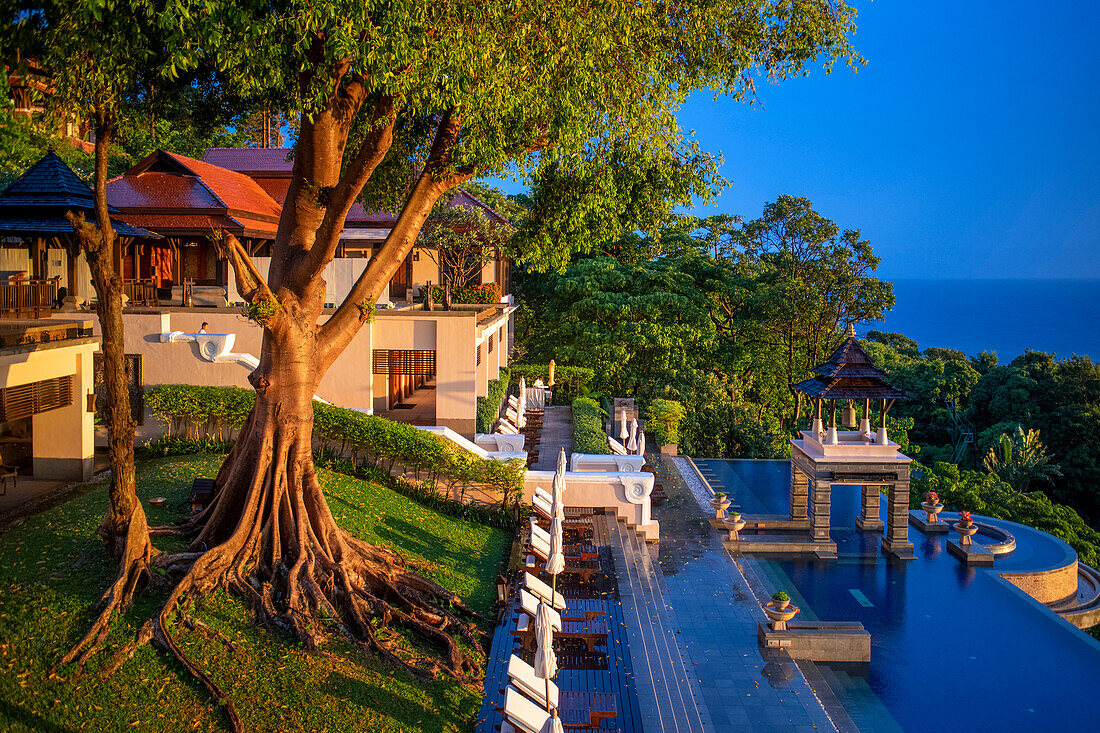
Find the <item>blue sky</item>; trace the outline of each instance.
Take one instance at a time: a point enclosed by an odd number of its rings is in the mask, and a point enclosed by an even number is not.
[[[859,29],[854,41],[868,63],[854,74],[843,68],[759,88],[759,104],[753,107],[703,93],[693,96],[679,117],[705,149],[724,155],[723,175],[733,182],[713,207],[696,210],[701,215],[715,211],[758,217],[765,202],[785,193],[811,198],[817,210],[845,227],[860,228],[882,258],[879,275],[889,278],[1100,278],[1100,43],[1100,4],[1082,0],[1054,2],[944,2],[940,0],[857,2]]]

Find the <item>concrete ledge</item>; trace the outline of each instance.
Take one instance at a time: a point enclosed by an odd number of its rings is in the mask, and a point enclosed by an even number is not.
[[[910,510],[908,523],[926,534],[946,534],[949,529],[949,525],[943,520],[931,523],[925,519],[926,513],[921,510]]]
[[[746,536],[742,533],[740,541],[736,545],[738,550],[743,553],[752,553],[782,555],[811,555],[824,559],[836,558],[837,545],[833,542],[815,542],[808,538],[784,536],[767,537],[757,536]]]
[[[809,519],[791,519],[782,515],[756,515],[743,517],[746,521],[746,529],[753,529],[775,531],[808,531],[810,527]]]
[[[948,551],[954,556],[966,564],[971,565],[981,565],[992,566],[994,562],[994,555],[987,549],[983,546],[977,543],[965,546],[960,544],[953,538],[948,538]]]
[[[885,529],[885,523],[880,520],[866,520],[862,517],[856,517],[855,524],[858,529],[865,531],[881,531]]]
[[[835,623],[822,622],[811,624],[791,624],[787,630],[775,631],[762,624],[758,624],[758,644],[763,649],[784,649],[792,658],[819,662],[869,663],[871,658],[871,636],[860,623],[839,622]]]

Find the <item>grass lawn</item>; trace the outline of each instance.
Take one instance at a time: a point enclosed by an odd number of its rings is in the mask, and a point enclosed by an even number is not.
[[[83,634],[93,616],[92,608],[118,569],[105,555],[93,532],[107,505],[106,489],[102,487],[26,520],[0,537],[0,729],[21,731],[222,730],[226,728],[216,706],[180,665],[153,646],[145,646],[114,675],[103,679],[99,672],[109,655],[99,655],[88,663],[84,676],[71,678],[71,668],[62,671],[62,679],[47,680],[45,671]],[[201,634],[176,626],[172,636],[229,695],[249,730],[469,731],[480,705],[481,693],[444,678],[425,684],[371,655],[363,654],[333,635],[328,657],[310,654],[281,632],[253,628],[243,602],[222,593],[204,603],[194,615],[225,634],[236,643],[236,652]],[[362,538],[396,547],[426,575],[458,593],[476,610],[490,615],[495,598],[494,578],[511,538],[503,531],[440,515],[383,487],[321,470],[321,479],[337,523]],[[216,475],[221,456],[187,456],[145,462],[138,467],[138,497],[167,496],[170,502],[163,509],[146,506],[151,525],[167,523],[182,517],[192,477]],[[109,643],[116,646],[129,640],[166,594],[160,589],[143,593],[135,607],[116,623]],[[158,548],[171,548],[178,540],[155,539]]]

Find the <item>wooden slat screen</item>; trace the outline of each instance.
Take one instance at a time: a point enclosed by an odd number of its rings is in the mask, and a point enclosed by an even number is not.
[[[51,410],[69,406],[72,402],[72,375],[64,376],[24,385],[0,389],[0,421],[8,421],[25,418]]]
[[[476,350],[476,365],[481,365],[482,361],[482,348],[479,343]]]
[[[492,353],[494,349],[494,336],[492,333],[488,338],[488,353]]]
[[[372,354],[372,373],[381,374],[430,376],[435,374],[436,364],[436,353],[432,350],[375,350]]]

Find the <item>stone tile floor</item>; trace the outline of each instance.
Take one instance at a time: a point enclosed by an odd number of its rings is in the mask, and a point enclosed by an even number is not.
[[[757,645],[757,624],[764,616],[737,564],[710,528],[700,503],[682,481],[665,479],[668,500],[653,512],[663,528],[659,547],[644,547],[624,525],[618,525],[624,559],[616,563],[626,622],[631,628],[630,649],[637,675],[651,669],[649,685],[639,678],[639,700],[647,730],[708,731],[752,730],[760,732],[836,730],[799,668],[788,659],[763,660]],[[642,611],[629,613],[627,597]]]

